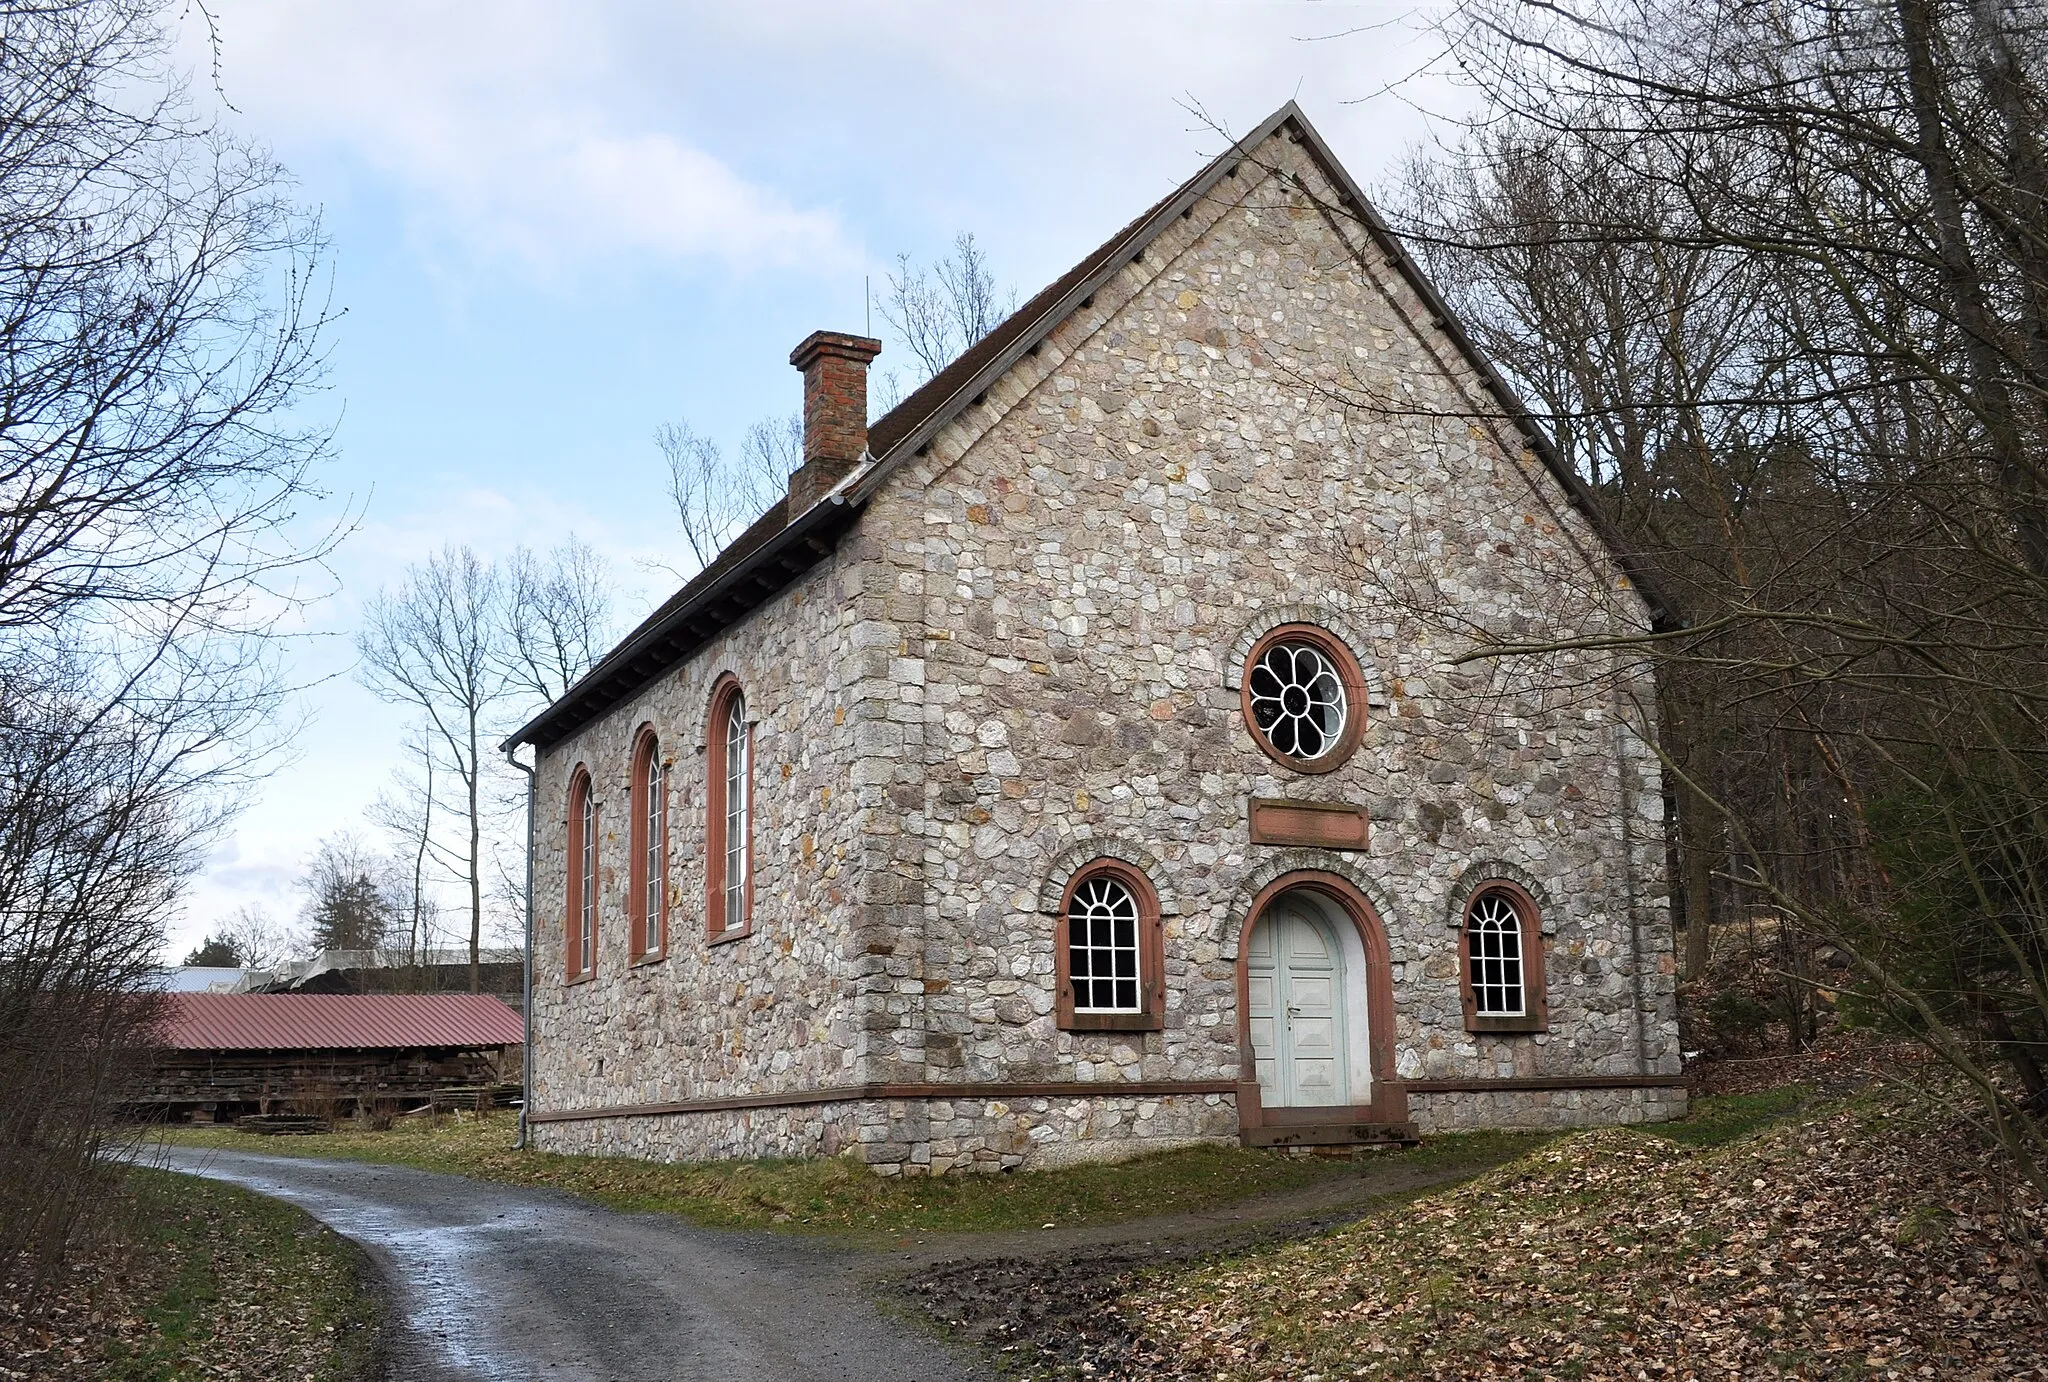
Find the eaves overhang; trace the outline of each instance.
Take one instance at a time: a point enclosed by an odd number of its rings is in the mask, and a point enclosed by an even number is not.
[[[635,696],[660,674],[685,662],[711,640],[777,594],[833,550],[836,542],[856,518],[859,506],[837,492],[824,498],[720,571],[713,569],[699,588],[684,587],[681,598],[646,622],[559,699],[503,741],[504,750],[528,743],[544,749]]]

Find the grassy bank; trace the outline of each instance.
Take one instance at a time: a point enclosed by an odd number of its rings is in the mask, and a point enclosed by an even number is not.
[[[229,1186],[173,1173],[135,1169],[123,1176],[120,1203],[110,1206],[99,1234],[83,1246],[33,1314],[12,1301],[0,1316],[0,1377],[48,1379],[52,1382],[159,1382],[190,1378],[356,1382],[376,1375],[380,1307],[365,1264],[351,1246],[296,1209]]]
[[[1563,1377],[1936,1376],[1955,1379],[2048,1376],[2039,1348],[2044,1323],[2025,1244],[2042,1245],[2043,1208],[2000,1173],[1998,1160],[1950,1119],[1877,1098],[1804,1107],[1804,1090],[1778,1090],[1705,1101],[1695,1120],[1654,1130],[1601,1130],[1567,1137],[1457,1188],[1319,1238],[1139,1283],[1121,1311],[1144,1336],[1147,1375],[1215,1379]]]
[[[1359,1160],[1288,1156],[1231,1147],[1200,1147],[1150,1156],[1136,1161],[1003,1176],[883,1179],[848,1159],[667,1164],[512,1150],[516,1122],[510,1114],[463,1114],[431,1127],[418,1122],[386,1132],[352,1131],[301,1137],[258,1137],[225,1129],[171,1128],[164,1136],[180,1143],[276,1154],[370,1160],[574,1193],[620,1210],[670,1212],[707,1225],[831,1232],[917,1233],[1077,1226],[1212,1209],[1238,1201],[1395,1166],[1423,1169],[1489,1165],[1517,1154],[1541,1140],[1528,1134],[1475,1134],[1433,1139],[1420,1148],[1375,1153]]]

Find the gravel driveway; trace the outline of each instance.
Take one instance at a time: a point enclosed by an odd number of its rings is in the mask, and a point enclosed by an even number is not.
[[[168,1147],[150,1160],[172,1169],[221,1179],[298,1205],[369,1251],[386,1273],[394,1299],[391,1377],[406,1379],[593,1379],[597,1382],[703,1378],[729,1382],[950,1382],[990,1377],[981,1364],[877,1309],[869,1283],[877,1256],[785,1236],[714,1231],[665,1216],[620,1214],[562,1195],[389,1166]]]

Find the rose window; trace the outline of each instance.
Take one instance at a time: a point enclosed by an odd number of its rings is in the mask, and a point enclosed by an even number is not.
[[[1298,759],[1315,759],[1336,746],[1343,735],[1348,709],[1344,682],[1334,662],[1323,651],[1306,643],[1280,642],[1267,649],[1250,670],[1249,689],[1254,725],[1276,752]]]

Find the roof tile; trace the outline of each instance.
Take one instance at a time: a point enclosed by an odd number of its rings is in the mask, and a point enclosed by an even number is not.
[[[173,1050],[263,1050],[476,1047],[520,1044],[525,1039],[521,1016],[494,996],[473,994],[226,994],[176,993],[165,995],[166,1012],[157,1034],[162,1045]]]

